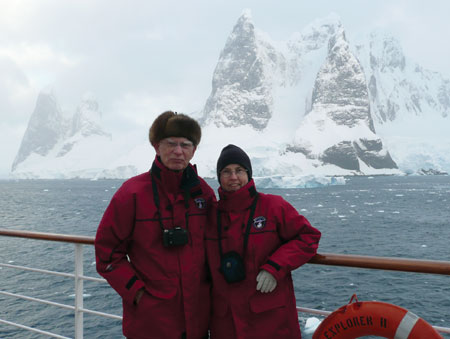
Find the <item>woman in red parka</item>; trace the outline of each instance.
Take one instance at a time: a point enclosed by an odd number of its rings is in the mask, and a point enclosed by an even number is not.
[[[156,156],[150,171],[127,180],[114,195],[102,218],[96,235],[95,244],[97,270],[117,292],[122,297],[123,307],[123,333],[127,338],[138,339],[183,339],[202,339],[207,337],[210,312],[210,284],[207,272],[204,241],[207,221],[207,208],[215,202],[214,191],[197,175],[196,170],[190,163],[201,137],[200,127],[196,121],[185,115],[168,111],[160,115],[153,124],[150,130],[150,141],[156,151]]]
[[[218,206],[211,210],[206,239],[207,255],[213,283],[212,298],[213,309],[210,327],[212,339],[230,338],[245,339],[301,338],[291,271],[306,263],[316,254],[321,234],[282,197],[258,192],[252,179],[252,169],[250,159],[242,149],[233,145],[229,145],[222,150],[217,163],[217,173],[220,185]]]

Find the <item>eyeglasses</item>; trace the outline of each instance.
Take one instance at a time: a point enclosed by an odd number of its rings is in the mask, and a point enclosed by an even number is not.
[[[192,142],[191,141],[187,141],[177,142],[170,139],[166,139],[161,141],[165,146],[171,150],[175,149],[178,145],[179,146],[184,150],[189,150],[193,148],[194,146]]]
[[[245,176],[247,172],[247,169],[241,168],[237,168],[236,170],[226,169],[222,170],[220,173],[224,178],[228,178],[232,176],[234,174],[236,174],[236,176],[241,178]]]

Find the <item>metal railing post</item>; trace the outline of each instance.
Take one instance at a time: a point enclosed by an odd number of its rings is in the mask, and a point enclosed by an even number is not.
[[[75,306],[75,339],[83,339],[83,310],[83,278],[83,244],[75,244]]]

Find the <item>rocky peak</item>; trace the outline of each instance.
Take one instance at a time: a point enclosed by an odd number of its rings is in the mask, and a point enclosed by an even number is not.
[[[43,157],[62,157],[71,151],[76,144],[90,136],[105,136],[110,138],[110,135],[102,130],[101,125],[101,115],[98,104],[91,95],[85,95],[81,103],[76,110],[72,117],[67,117],[58,105],[55,95],[51,92],[40,92],[37,100],[36,105],[23,138],[19,151],[12,166],[13,173],[17,169],[18,165],[26,160],[33,154]]]
[[[337,14],[333,13],[322,19],[317,19],[307,26],[299,33],[294,34],[288,43],[288,47],[298,55],[300,55],[306,52],[319,49],[329,42],[330,37],[335,35],[337,30],[343,27],[340,18]]]
[[[372,115],[379,127],[399,119],[407,119],[413,116],[439,115],[446,118],[450,111],[450,102],[449,97],[450,90],[449,81],[437,73],[425,69],[406,58],[398,39],[385,32],[377,31],[370,34],[355,50],[363,66],[367,78],[371,104]]]
[[[401,46],[398,40],[391,35],[380,31],[375,31],[370,34],[370,64],[372,69],[377,69],[383,72],[390,71],[397,69],[404,71],[406,64],[405,57]]]
[[[99,110],[99,106],[97,102],[92,95],[85,95],[81,103],[77,108],[72,120],[71,136],[80,133],[84,136],[95,135],[109,135],[103,131],[101,127],[101,113]]]
[[[302,153],[310,159],[318,159],[324,164],[331,164],[356,173],[362,173],[361,163],[370,168],[388,168],[393,169],[397,166],[383,145],[381,139],[377,137],[371,116],[369,97],[364,72],[359,62],[350,50],[342,25],[329,40],[327,58],[317,74],[312,95],[312,108],[296,132],[293,144],[286,149],[291,152]]]
[[[58,142],[64,137],[64,133],[67,127],[67,123],[53,93],[51,92],[41,92],[38,96],[35,108],[30,118],[29,123],[23,138],[18,152],[12,166],[12,171],[14,171],[18,164],[25,160],[30,154],[35,153],[44,156],[48,154]]]
[[[226,42],[225,46],[220,55],[219,60],[213,79],[213,87],[236,84],[243,88],[251,88],[260,85],[261,78],[257,77],[251,77],[246,73],[253,67],[258,67],[253,71],[257,73],[262,71],[260,62],[258,62],[257,49],[258,48],[255,33],[255,29],[249,12],[246,10],[238,20]],[[227,76],[223,73],[231,70],[233,66],[238,66],[243,68],[234,68],[234,72]],[[254,65],[255,61],[258,64]]]
[[[373,133],[375,132],[372,119],[370,113],[370,107],[365,76],[361,66],[356,58],[352,53],[345,37],[344,29],[341,25],[335,35],[330,38],[328,46],[328,55],[325,62],[318,73],[312,96],[312,104],[314,110],[314,106],[326,106],[335,108],[329,110],[329,117],[339,125],[345,125],[351,127],[358,125],[360,121],[364,121]]]
[[[221,53],[213,75],[212,90],[203,110],[203,120],[206,124],[213,123],[219,127],[234,127],[244,125],[250,125],[257,130],[265,129],[272,114],[272,96],[271,89],[273,84],[272,73],[279,63],[283,63],[283,57],[271,46],[270,42],[264,41],[256,32],[252,21],[250,12],[246,9],[238,20],[226,42],[225,46]]]

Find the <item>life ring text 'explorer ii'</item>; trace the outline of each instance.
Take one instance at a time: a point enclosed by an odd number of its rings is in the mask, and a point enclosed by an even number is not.
[[[443,339],[443,337],[427,322],[411,312],[405,309],[395,305],[383,302],[369,301],[359,302],[354,294],[347,305],[341,307],[330,314],[319,326],[313,335],[313,339],[351,339],[363,336],[373,335],[381,337],[396,339]]]

